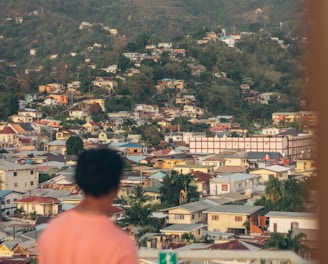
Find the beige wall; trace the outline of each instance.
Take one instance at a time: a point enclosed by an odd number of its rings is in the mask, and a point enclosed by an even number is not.
[[[197,239],[201,239],[203,236],[203,230],[201,226],[200,228],[189,232],[183,231],[164,231],[163,229],[164,234],[167,235],[174,235],[179,237],[179,240],[181,240],[181,236],[185,233],[189,233],[187,234],[192,235]]]
[[[259,181],[262,182],[267,182],[269,179],[269,175],[273,175],[274,177],[278,177],[280,181],[281,180],[287,180],[288,178],[288,171],[279,173],[272,171],[264,169],[260,169],[258,170],[254,170],[249,173],[255,175],[260,175],[261,177]]]
[[[17,208],[23,208],[26,214],[32,213],[35,212],[39,215],[54,215],[58,214],[58,210],[59,204],[40,204],[34,203],[36,204],[28,203],[18,203],[17,206]]]
[[[181,208],[177,208],[175,209],[169,210],[169,214],[168,221],[169,224],[192,224],[204,222],[206,221],[206,214],[205,214],[201,212],[196,212],[192,213],[188,211]]]
[[[34,189],[38,186],[39,175],[38,171],[37,171],[32,168],[31,169],[27,169],[21,170],[18,169],[14,170],[0,170],[0,177],[1,181],[0,188],[2,190],[13,190],[21,192],[26,192],[30,190]]]
[[[208,227],[208,231],[214,231],[227,232],[228,228],[245,229],[243,225],[244,223],[247,219],[247,215],[239,214],[225,214],[221,213],[217,212],[219,213],[208,213],[207,220]],[[218,220],[213,219],[212,216],[218,217]],[[240,219],[237,219],[242,221],[237,221],[236,217]]]

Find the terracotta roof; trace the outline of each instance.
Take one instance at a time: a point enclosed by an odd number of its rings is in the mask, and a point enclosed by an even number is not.
[[[190,173],[196,177],[198,182],[209,182],[212,177],[210,174],[198,171],[195,171]]]
[[[216,173],[227,173],[225,172],[234,173],[245,173],[247,171],[248,167],[240,166],[222,166],[224,167],[220,167],[215,170]]]
[[[14,130],[10,127],[5,127],[1,132],[0,130],[0,134],[16,134]]]
[[[21,125],[17,124],[11,124],[12,128],[15,130],[17,131],[15,132],[24,132],[25,131],[23,127]]]
[[[212,249],[227,250],[249,250],[246,246],[239,241],[237,240],[233,240],[225,243],[220,243],[212,244],[212,245],[208,247],[208,249]]]
[[[55,198],[46,197],[38,196],[29,196],[31,197],[24,198],[20,200],[17,200],[16,203],[31,203],[48,204],[57,204],[61,203],[61,201]]]

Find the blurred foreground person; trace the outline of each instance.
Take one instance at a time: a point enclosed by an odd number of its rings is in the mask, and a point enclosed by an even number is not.
[[[79,158],[75,174],[75,181],[84,193],[85,196],[79,205],[72,209],[62,213],[51,221],[45,230],[41,234],[39,242],[39,264],[81,264],[85,263],[110,264],[131,264],[138,263],[137,250],[133,241],[117,226],[109,219],[112,203],[116,196],[118,191],[123,169],[123,162],[121,158],[114,150],[106,149],[91,149],[83,152]]]

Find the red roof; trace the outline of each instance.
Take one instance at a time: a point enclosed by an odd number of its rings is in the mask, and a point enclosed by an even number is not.
[[[16,134],[14,130],[10,127],[5,127],[1,132],[0,130],[0,134]]]
[[[24,198],[20,200],[17,200],[16,203],[30,203],[47,204],[57,204],[61,203],[61,201],[55,198],[48,197],[36,196],[29,196],[31,197]]]
[[[208,249],[212,249],[227,250],[249,250],[246,246],[239,241],[237,240],[233,240],[225,243],[220,243],[212,244],[212,245],[208,247]]]
[[[195,172],[191,172],[192,175],[196,177],[198,182],[209,182],[212,177],[210,174],[198,171],[193,171]]]

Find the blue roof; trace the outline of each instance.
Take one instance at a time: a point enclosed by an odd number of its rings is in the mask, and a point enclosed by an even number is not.
[[[134,143],[127,143],[120,146],[121,147],[126,147],[130,148],[134,147],[137,148],[137,147],[141,148],[142,146],[138,144]]]
[[[166,177],[166,174],[162,172],[157,172],[153,174],[148,178],[153,179],[162,179]]]
[[[20,193],[22,192],[18,192],[13,190],[0,190],[0,198],[2,198],[9,194],[13,192]]]

